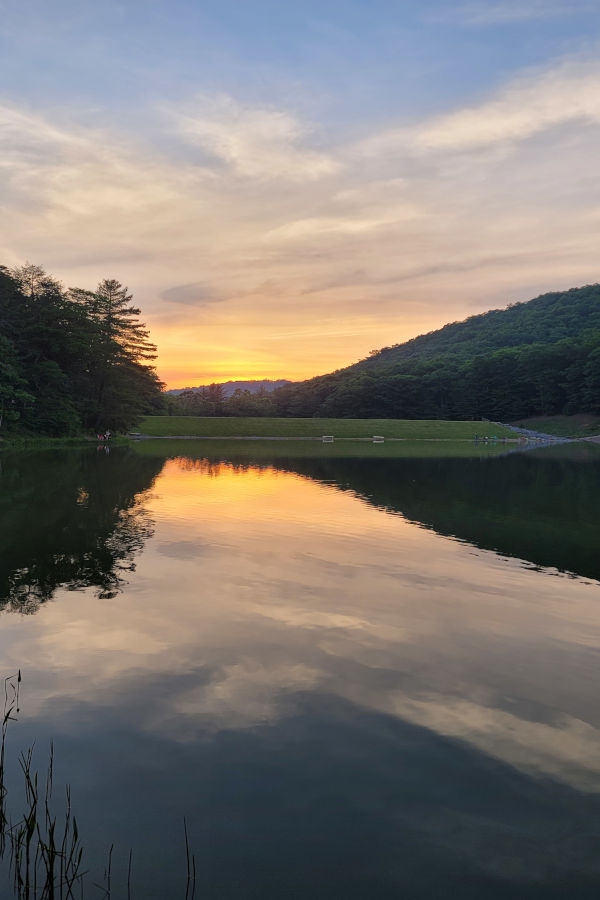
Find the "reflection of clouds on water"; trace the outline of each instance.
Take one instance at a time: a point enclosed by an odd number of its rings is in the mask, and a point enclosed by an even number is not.
[[[310,892],[308,882],[297,896],[369,896],[385,865],[385,882],[405,884],[411,898],[431,898],[425,873],[431,865],[436,897],[523,897],[538,879],[545,887],[543,897],[594,897],[593,886],[600,873],[595,833],[599,815],[597,799],[557,780],[531,776],[467,740],[417,724],[400,709],[391,714],[324,690],[319,673],[292,666],[280,668],[267,665],[225,670],[202,666],[161,678],[153,675],[128,682],[128,696],[95,697],[91,709],[83,698],[62,709],[60,698],[53,710],[78,721],[77,750],[111,759],[106,732],[108,723],[114,759],[107,782],[90,788],[94,819],[101,803],[119,809],[123,789],[136,796],[136,814],[144,824],[144,840],[165,847],[164,823],[157,824],[157,803],[169,813],[183,809],[195,824],[194,844],[201,849],[208,839],[210,851],[205,874],[224,888],[247,853],[267,874],[280,869],[282,878],[299,885],[314,878],[313,864],[306,866],[307,852],[322,855],[327,867],[340,868],[336,881],[348,880],[347,893]],[[352,892],[350,871],[367,878],[361,894]],[[377,890],[376,896],[394,897],[399,894]],[[143,754],[135,739],[143,731]],[[466,726],[474,723],[470,711],[464,718]],[[150,774],[152,791],[144,779]]]
[[[54,700],[64,710],[71,704],[131,705],[126,715],[144,732],[186,741],[232,729],[249,728],[294,716],[297,695],[323,692],[366,710],[392,716],[460,740],[525,771],[545,773],[588,791],[600,783],[597,707],[588,658],[597,637],[597,589],[580,581],[548,577],[486,552],[473,556],[471,549],[387,515],[350,496],[292,476],[239,471],[220,465],[218,479],[205,467],[177,465],[168,463],[148,512],[156,522],[156,538],[148,540],[134,580],[121,596],[102,601],[61,591],[59,601],[26,626],[13,623],[9,657],[37,683],[27,703],[51,717]],[[197,684],[192,677],[182,686],[180,673],[211,672]],[[162,686],[150,703],[140,698],[159,680]]]
[[[173,542],[157,544],[155,550],[158,554],[175,559],[194,559],[202,555],[205,551],[200,542],[192,541],[171,541]]]
[[[382,868],[405,885],[420,883],[433,858],[439,878],[471,885],[471,896],[520,896],[511,889],[536,877],[556,887],[575,870],[597,879],[599,855],[582,847],[599,816],[593,791],[600,790],[599,712],[592,673],[599,632],[596,585],[523,568],[521,564],[446,538],[378,509],[352,494],[280,471],[178,461],[166,463],[154,494],[145,493],[143,507],[153,528],[144,533],[136,568],[119,594],[98,599],[92,588],[75,593],[61,586],[34,617],[3,616],[2,638],[5,667],[24,670],[21,731],[40,741],[48,731],[68,753],[68,777],[85,785],[94,822],[107,806],[116,811],[133,795],[145,840],[155,827],[157,847],[164,847],[164,816],[185,810],[190,822],[210,822],[212,863],[220,886],[237,877],[231,860],[248,856],[263,872],[281,864],[284,882],[292,870],[302,896],[314,896],[314,870],[303,865],[307,854],[327,854],[326,869],[350,870],[346,896],[371,896]],[[97,780],[97,760],[108,766],[106,779]],[[360,870],[365,873],[364,891],[354,894]],[[497,895],[485,879],[500,879]]]

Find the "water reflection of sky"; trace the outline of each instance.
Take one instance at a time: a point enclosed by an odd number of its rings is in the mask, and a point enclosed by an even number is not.
[[[600,873],[590,833],[600,824],[594,795],[600,788],[600,750],[596,666],[600,633],[598,584],[541,572],[420,528],[337,489],[287,472],[179,459],[168,461],[144,504],[156,526],[122,594],[100,600],[90,591],[61,590],[33,617],[3,616],[0,635],[5,671],[24,670],[23,717],[15,731],[21,737],[54,734],[63,749],[65,772],[84,797],[111,797],[112,812],[97,807],[97,821],[118,831],[130,816],[126,797],[135,792],[138,814],[151,819],[150,781],[163,823],[183,809],[196,818],[196,839],[210,857],[207,896],[278,896],[293,875],[300,896],[394,896],[400,885],[417,884],[412,896],[451,896],[449,885],[463,883],[464,895],[533,896],[534,885],[546,883],[546,893],[570,883],[585,897]],[[440,872],[423,875],[433,859]]]

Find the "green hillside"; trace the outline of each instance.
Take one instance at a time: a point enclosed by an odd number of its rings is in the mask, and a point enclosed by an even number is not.
[[[490,353],[501,348],[511,348],[539,343],[548,344],[579,335],[584,331],[600,330],[600,283],[562,292],[547,293],[527,302],[514,303],[505,308],[472,316],[463,321],[449,324],[438,330],[383,349],[347,369],[359,369],[371,371],[385,369],[407,360],[423,360],[449,354],[464,357]]]
[[[279,389],[272,395],[276,413],[285,416],[475,420],[485,418],[500,421],[579,413],[600,414],[600,285],[593,285],[558,293],[547,294],[530,301],[479,315],[401,344],[388,347],[343,370]]]

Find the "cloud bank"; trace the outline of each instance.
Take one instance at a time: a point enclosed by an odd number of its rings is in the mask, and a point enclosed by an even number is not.
[[[0,256],[9,266],[30,259],[42,264],[68,284],[91,287],[103,277],[118,277],[132,287],[160,349],[160,373],[173,386],[218,379],[256,377],[305,377],[345,365],[376,347],[399,341],[461,317],[547,290],[596,281],[600,190],[593,174],[600,134],[600,65],[596,59],[567,58],[520,74],[497,89],[431,117],[393,122],[351,136],[282,108],[245,102],[222,93],[196,95],[174,106],[157,105],[150,111],[151,133],[90,124],[90,116],[24,110],[8,103],[0,106],[0,182],[4,228]]]

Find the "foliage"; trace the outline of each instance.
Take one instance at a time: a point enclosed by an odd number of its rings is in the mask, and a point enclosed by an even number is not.
[[[351,367],[301,383],[284,386],[271,394],[277,413],[283,416],[393,417],[398,418],[511,420],[539,415],[570,414],[577,412],[600,413],[600,285],[593,285],[560,293],[547,294],[529,302],[475,316],[410,341],[378,351]]]
[[[461,322],[449,324],[438,330],[397,345],[372,353],[369,358],[360,362],[356,367],[369,370],[383,369],[407,359],[432,359],[450,353],[463,358],[469,358],[502,349],[535,344],[552,344],[587,330],[600,330],[600,284],[595,284],[560,292],[551,292],[529,301],[510,304],[507,308],[472,316]]]
[[[5,337],[0,334],[0,428],[17,420],[19,406],[33,402],[34,397],[24,389],[26,385],[25,379],[20,376],[17,354],[14,345]]]
[[[0,428],[4,431],[60,436],[76,435],[83,430],[125,430],[133,425],[141,414],[162,409],[160,383],[150,363],[155,358],[155,347],[149,342],[147,329],[139,321],[140,310],[132,305],[127,289],[114,280],[102,281],[95,292],[78,289],[67,291],[40,267],[29,264],[11,271],[0,266]]]
[[[225,396],[224,384],[213,384],[199,390],[186,389],[178,395],[169,398],[169,411],[171,415],[198,416],[246,416],[259,417],[275,415],[275,407],[272,397],[272,393],[263,387],[257,391],[238,388],[229,397]]]

